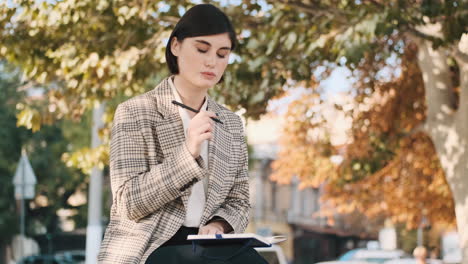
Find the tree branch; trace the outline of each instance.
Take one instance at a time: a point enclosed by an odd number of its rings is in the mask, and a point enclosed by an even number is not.
[[[374,0],[368,0],[369,2],[375,6],[380,7],[378,8],[383,8],[386,7],[382,4]]]
[[[306,13],[313,15],[314,17],[331,16],[335,19],[339,21],[341,23],[345,23],[347,22],[347,18],[350,14],[350,12],[346,12],[343,10],[339,10],[335,7],[336,8],[326,8],[316,5],[310,4],[306,4],[301,1],[283,0],[276,0],[281,3],[289,6],[294,7]]]
[[[458,63],[468,63],[468,54],[462,52],[457,46],[458,45],[453,45],[453,47],[451,51],[451,55],[456,59]]]
[[[164,21],[170,23],[174,25],[179,21],[179,18],[178,18],[174,16],[162,16],[161,19],[161,21]]]
[[[28,80],[24,82],[19,86],[18,85],[17,91],[19,92],[26,91],[36,86],[38,86],[38,83],[33,80]]]
[[[423,40],[427,40],[433,43],[442,43],[443,41],[443,39],[424,33],[412,27],[408,26],[403,28],[405,31],[405,29],[412,35]]]

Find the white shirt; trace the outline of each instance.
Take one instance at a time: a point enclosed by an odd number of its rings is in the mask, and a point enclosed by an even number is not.
[[[205,185],[207,185],[207,180],[205,177],[203,180],[196,183],[192,186],[191,193],[189,197],[187,207],[185,220],[183,225],[187,227],[199,227],[206,201],[205,189]],[[187,130],[189,126],[191,119],[186,109],[178,106],[179,113],[183,123],[184,134],[187,138]],[[202,141],[200,154],[206,166],[208,166],[208,140]],[[171,87],[176,101],[182,103],[180,96],[175,86],[171,77],[169,79],[169,83]],[[207,110],[207,100],[205,96],[205,101],[201,108]]]

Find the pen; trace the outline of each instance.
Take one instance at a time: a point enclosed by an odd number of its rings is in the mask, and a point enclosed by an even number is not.
[[[196,113],[199,113],[199,111],[190,107],[186,105],[181,103],[174,100],[171,102],[176,105],[181,106],[181,107],[189,110]],[[212,117],[211,118],[211,119],[218,123],[223,124],[223,122],[216,118]]]

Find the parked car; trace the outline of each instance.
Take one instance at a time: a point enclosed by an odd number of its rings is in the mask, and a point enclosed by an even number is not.
[[[417,264],[416,259],[412,258],[406,258],[402,259],[398,259],[390,260],[383,263],[385,264]],[[426,263],[431,264],[443,264],[444,262],[440,260],[436,259],[428,259],[427,258]]]
[[[85,264],[85,252],[81,250],[73,250],[71,251],[65,251],[59,252],[54,255],[35,255],[26,257],[19,261],[18,264]]]
[[[30,256],[22,258],[18,263],[19,264],[71,264],[70,262],[62,261],[55,256],[51,255],[32,255],[34,256]]]
[[[374,263],[382,263],[389,260],[403,258],[407,256],[403,250],[390,250],[372,249],[368,249],[361,248],[357,249],[354,249],[347,252],[336,260],[341,264],[348,263],[350,264],[355,262]],[[320,264],[331,264],[336,262],[334,261],[330,261],[326,262],[320,262]]]
[[[361,261],[343,261],[338,260],[334,261],[330,261],[315,263],[318,264],[372,264],[371,262]]]
[[[277,245],[273,245],[270,247],[265,247],[255,248],[260,255],[266,259],[269,264],[286,264],[288,263],[286,258],[283,252],[281,247]]]
[[[55,255],[57,258],[63,261],[66,261],[66,263],[80,264],[84,264],[85,262],[86,254],[84,250],[67,250],[69,251],[65,251],[57,252]]]

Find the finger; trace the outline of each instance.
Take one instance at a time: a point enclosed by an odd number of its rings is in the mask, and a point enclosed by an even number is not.
[[[206,228],[204,227],[203,227],[199,229],[199,235],[203,235],[207,234]]]
[[[205,133],[199,136],[198,140],[200,141],[198,142],[202,142],[206,140],[209,140],[213,139],[213,134],[210,132],[206,132],[208,133]]]
[[[213,131],[214,127],[214,123],[213,125],[211,122],[206,124],[207,126],[207,130],[206,128],[205,132],[208,131]]]
[[[207,118],[215,117],[215,119],[218,115],[215,112],[209,111],[201,111],[196,115],[200,115],[200,117],[209,117]]]
[[[206,114],[210,117],[217,117],[218,115],[214,112],[210,111],[206,111]]]
[[[214,120],[212,120],[210,116],[204,115],[202,116],[201,116],[195,121],[193,118],[191,122],[194,122],[194,124],[202,124],[209,123],[214,124]]]
[[[214,122],[209,115],[205,114],[202,114],[200,113],[191,119],[190,125],[195,126],[200,126],[202,124],[209,123],[214,124]]]
[[[204,124],[198,127],[194,126],[189,128],[189,135],[195,136],[196,137],[201,134],[205,133],[207,131],[211,131],[210,126],[212,125],[208,124]]]
[[[214,138],[213,133],[212,131],[208,131],[206,132],[201,132],[201,134],[194,136],[192,140],[194,140],[194,143],[198,145],[202,143],[202,142],[206,140],[210,140]]]
[[[218,229],[213,228],[209,228],[209,231],[208,231],[210,235],[215,234],[216,234],[217,230]]]
[[[213,125],[214,125],[214,123],[215,121],[209,117],[206,117],[206,121],[204,122],[207,122]]]
[[[205,124],[201,126],[196,130],[198,135],[213,131],[213,125],[212,125],[208,123],[209,124]]]

